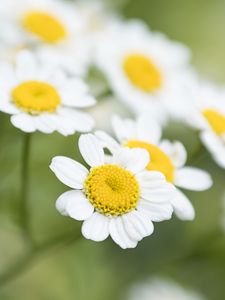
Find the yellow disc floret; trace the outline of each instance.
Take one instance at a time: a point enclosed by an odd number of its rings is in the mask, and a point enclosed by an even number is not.
[[[160,72],[156,65],[147,57],[143,55],[139,54],[131,54],[124,58],[124,65],[123,65],[125,73],[133,85],[134,85],[138,88],[146,92],[151,92],[156,90],[160,88],[161,86],[162,80]]]
[[[52,15],[39,11],[34,11],[26,14],[23,19],[22,22],[26,30],[40,38],[42,40],[48,43],[55,43],[59,42],[65,38],[67,34],[64,25]]]
[[[219,135],[225,134],[225,115],[223,115],[217,111],[216,110],[208,109],[206,110],[204,110],[203,113],[204,116],[207,120],[214,132]]]
[[[51,85],[47,83],[39,81],[26,81],[13,89],[12,94],[12,99],[16,106],[22,110],[29,113],[34,114],[39,114],[43,112],[54,112],[57,108],[60,103],[60,97],[58,93],[55,88]]]
[[[149,143],[144,142],[135,140],[131,140],[124,146],[126,146],[130,148],[142,148],[148,151],[148,152],[150,156],[150,160],[146,168],[147,170],[158,171],[164,174],[168,182],[173,182],[174,178],[174,174],[175,168],[171,160],[161,149],[156,146]]]
[[[97,211],[105,215],[114,216],[118,216],[129,212],[135,208],[137,204],[139,197],[140,192],[138,183],[134,175],[130,172],[118,166],[110,164],[94,168],[91,171],[85,182],[85,192],[88,199]]]

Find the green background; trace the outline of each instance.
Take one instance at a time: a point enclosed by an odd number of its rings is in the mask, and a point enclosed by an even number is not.
[[[1,113],[0,118],[0,272],[4,272],[10,265],[20,260],[13,271],[13,278],[3,281],[0,275],[0,300],[22,300],[26,299],[39,300],[110,300],[125,299],[126,289],[133,283],[151,276],[164,276],[174,279],[186,287],[199,291],[209,299],[216,300],[225,300],[225,234],[221,228],[223,215],[224,179],[225,172],[214,164],[207,152],[203,149],[200,156],[191,163],[207,170],[212,174],[215,183],[213,188],[208,191],[200,193],[187,193],[196,209],[196,219],[192,222],[183,222],[176,219],[156,224],[153,236],[146,238],[133,250],[122,250],[109,239],[102,243],[95,243],[80,237],[80,223],[59,215],[55,209],[55,200],[66,189],[54,176],[48,168],[51,158],[57,155],[64,155],[74,158],[79,155],[76,151],[77,135],[66,138],[58,134],[48,135],[36,133],[32,136],[29,201],[32,236],[38,245],[44,244],[45,248],[37,248],[31,256],[19,226],[19,214],[21,205],[20,192],[20,171],[22,144],[25,135],[11,126],[8,116]],[[186,43],[193,50],[193,63],[201,74],[215,81],[223,83],[225,78],[225,0],[191,0],[187,1],[175,0],[155,0],[121,1],[117,0],[112,3],[127,18],[141,18],[153,29],[165,32],[171,38]],[[198,148],[198,135],[189,129],[173,124],[165,133],[166,137],[177,138],[184,142],[190,154],[189,161]]]

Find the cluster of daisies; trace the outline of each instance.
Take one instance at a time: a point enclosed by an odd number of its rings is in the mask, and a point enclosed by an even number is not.
[[[37,131],[50,134],[56,131],[65,136],[81,132],[78,148],[87,166],[66,157],[54,157],[50,166],[56,177],[71,189],[59,197],[56,204],[57,209],[61,214],[83,222],[82,233],[86,238],[96,241],[103,241],[109,236],[122,248],[134,248],[141,239],[152,234],[154,230],[153,222],[159,222],[170,219],[173,213],[182,220],[193,220],[195,213],[192,203],[179,188],[195,191],[202,191],[211,187],[212,179],[206,171],[185,165],[187,157],[186,151],[181,142],[162,139],[162,130],[171,120],[184,123],[198,130],[202,142],[209,151],[217,164],[225,169],[225,90],[202,80],[190,64],[191,55],[189,49],[179,43],[170,41],[161,33],[153,32],[143,23],[135,20],[124,21],[120,16],[106,12],[98,2],[85,0],[75,2],[59,0],[9,0],[0,2],[0,111],[11,115],[11,124],[28,134]],[[89,71],[95,67],[106,78],[112,101],[117,101],[128,108],[133,115],[133,120],[114,115],[106,122],[111,124],[112,136],[102,130],[96,130],[93,110],[92,106],[98,107],[98,97],[92,93],[87,80]]]

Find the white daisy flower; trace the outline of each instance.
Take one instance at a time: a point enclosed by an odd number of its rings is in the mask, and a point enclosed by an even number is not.
[[[192,114],[192,118],[188,122],[191,126],[196,128],[200,130],[200,137],[203,143],[210,153],[215,161],[220,167],[225,168],[225,89],[219,88],[210,84],[205,83],[201,86],[200,91],[198,95],[199,97],[198,102],[196,102],[195,109]]]
[[[21,51],[17,57],[15,67],[6,63],[0,63],[0,93],[1,97],[0,106],[0,110],[11,115],[11,121],[14,126],[25,132],[33,132],[37,130],[46,133],[50,133],[57,131],[64,135],[68,135],[73,134],[77,131],[82,132],[88,132],[93,128],[94,124],[92,117],[88,114],[77,109],[89,107],[95,104],[95,99],[89,94],[88,87],[81,79],[73,77],[67,78],[63,72],[46,66],[41,64],[31,52],[25,51]]]
[[[190,71],[188,66],[190,58],[190,53],[188,49],[179,43],[169,41],[166,37],[158,33],[152,33],[140,24],[119,23],[104,33],[98,43],[96,62],[97,65],[106,76],[113,91],[121,101],[124,101],[136,114],[148,111],[158,117],[160,121],[165,121],[168,114],[174,111],[177,117],[181,111],[185,111],[182,106],[190,104],[190,97],[188,96],[189,88],[194,76],[192,71]],[[177,105],[180,111],[177,114]]]
[[[101,141],[103,146],[108,148],[112,154],[122,146],[130,148],[142,148],[147,150],[150,158],[146,168],[148,170],[153,170],[158,171],[164,174],[168,182],[173,184],[177,187],[173,198],[171,198],[171,203],[178,218],[185,220],[192,220],[195,215],[194,208],[189,200],[178,187],[195,191],[202,191],[211,187],[212,183],[210,175],[206,172],[197,168],[184,166],[186,161],[187,155],[185,148],[180,142],[176,141],[173,143],[167,140],[161,140],[161,136],[162,134],[160,126],[149,118],[147,114],[138,117],[136,122],[130,119],[122,119],[116,116],[113,117],[112,125],[116,136],[119,142],[118,142],[104,132],[100,131],[96,131],[96,135]],[[157,219],[153,219],[153,221],[157,221]]]
[[[83,21],[72,4],[65,1],[57,0],[8,0],[0,3],[0,20],[1,29],[0,38],[6,43],[12,44],[17,46],[44,43],[54,45],[70,43],[76,35],[83,27]]]
[[[162,278],[152,278],[149,280],[136,284],[132,287],[128,293],[127,300],[147,300],[151,299],[156,300],[204,300],[205,298],[197,292],[186,289],[171,280]]]
[[[68,216],[76,220],[83,220],[82,233],[85,238],[95,241],[103,241],[110,235],[113,240],[123,249],[136,247],[137,243],[145,237],[153,233],[152,215],[157,214],[161,220],[170,219],[172,214],[172,207],[169,200],[173,193],[173,186],[167,183],[162,173],[153,171],[149,172],[144,170],[149,160],[149,156],[146,150],[140,149],[128,149],[122,148],[115,152],[109,165],[108,164],[101,144],[97,138],[91,134],[81,135],[79,142],[79,149],[84,159],[91,169],[88,169],[79,163],[67,157],[57,157],[53,158],[50,168],[56,174],[57,178],[72,189],[59,197],[56,203],[57,210],[63,215]]]

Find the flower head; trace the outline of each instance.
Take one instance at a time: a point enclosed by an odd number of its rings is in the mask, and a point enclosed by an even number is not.
[[[60,0],[10,0],[5,3],[0,3],[1,29],[1,37],[5,43],[16,45],[16,46],[38,44],[42,43],[51,45],[64,44],[68,44],[81,29],[83,25],[83,22],[73,5]],[[5,6],[6,3],[6,8],[2,8],[1,6]]]
[[[181,44],[169,41],[166,37],[161,34],[151,32],[144,27],[134,22],[122,23],[114,26],[104,33],[98,44],[96,63],[99,68],[106,76],[114,93],[137,114],[148,111],[158,117],[159,121],[165,121],[170,114],[176,117],[181,114],[183,105],[190,106],[190,98],[187,94],[190,89],[189,87],[192,83],[194,75],[189,66],[189,62],[190,54],[188,49]],[[115,43],[118,46],[114,47]]]
[[[131,248],[136,247],[137,243],[145,237],[151,235],[153,231],[152,219],[154,219],[154,215],[158,215],[161,221],[171,218],[172,211],[172,207],[169,200],[173,192],[173,186],[165,181],[165,177],[159,172],[145,170],[149,157],[147,151],[142,149],[128,149],[122,148],[115,152],[110,163],[108,163],[101,144],[97,138],[91,134],[80,136],[79,145],[80,151],[84,159],[91,169],[88,169],[79,163],[66,157],[57,157],[53,158],[50,168],[61,181],[72,189],[59,197],[56,204],[58,211],[62,214],[78,220],[83,220],[82,233],[88,239],[96,241],[103,241],[110,235],[115,242],[122,248]]]
[[[64,135],[74,134],[75,131],[86,132],[91,130],[94,125],[93,119],[86,113],[79,111],[78,108],[84,108],[95,104],[95,99],[89,95],[88,88],[81,79],[73,77],[68,78],[62,71],[40,63],[35,55],[27,51],[23,51],[18,54],[16,61],[15,69],[11,64],[2,63],[0,67],[0,91],[1,95],[0,110],[12,115],[11,120],[14,126],[26,132],[33,132],[37,130],[46,133],[50,133],[57,131]]]
[[[149,115],[145,114],[138,117],[136,121],[129,119],[122,119],[116,116],[113,117],[113,128],[119,142],[118,142],[103,132],[97,130],[96,134],[101,141],[103,146],[108,148],[113,153],[119,149],[120,147],[145,149],[149,154],[149,160],[146,169],[163,173],[167,181],[178,187],[171,201],[175,212],[178,217],[185,220],[189,220],[193,219],[195,214],[192,204],[182,192],[178,188],[184,188],[189,190],[200,191],[207,189],[212,186],[212,181],[210,175],[206,172],[197,168],[184,166],[186,161],[187,155],[186,151],[183,145],[179,141],[172,142],[160,139],[162,134],[160,126],[153,120],[149,119]]]
[[[199,98],[196,104],[193,108],[192,121],[187,124],[191,125],[191,126],[200,130],[200,137],[202,142],[211,154],[216,163],[221,167],[225,169],[225,92],[223,88],[216,87],[211,84],[204,83],[200,86],[198,94],[197,94]]]

